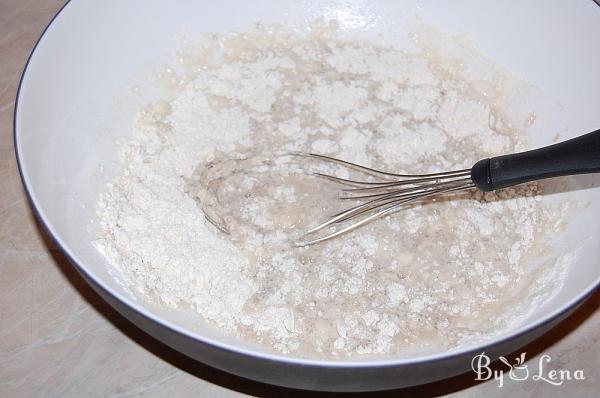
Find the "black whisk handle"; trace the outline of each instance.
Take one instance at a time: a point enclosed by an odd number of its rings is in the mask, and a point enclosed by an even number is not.
[[[562,142],[537,149],[519,153],[506,155],[480,160],[471,168],[471,178],[476,187],[483,191],[490,191],[508,187],[531,181],[560,176],[593,173],[600,172],[600,129],[596,131]]]

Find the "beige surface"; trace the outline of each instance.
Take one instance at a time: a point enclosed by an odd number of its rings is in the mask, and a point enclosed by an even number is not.
[[[129,396],[184,397],[190,396],[233,397],[242,394],[265,396],[307,396],[298,392],[250,382],[198,364],[171,350],[142,332],[106,305],[80,278],[60,253],[44,235],[35,221],[25,199],[14,157],[12,138],[12,118],[15,94],[22,68],[36,39],[62,2],[58,0],[0,0],[0,397],[44,396],[55,397]],[[422,387],[388,393],[382,396],[434,396],[452,393],[458,397],[551,396],[590,397],[600,394],[600,347],[600,294],[597,294],[557,328],[526,348],[530,375],[538,373],[538,357],[546,352],[553,359],[549,368],[576,370],[583,369],[586,381],[569,381],[558,388],[543,381],[505,381],[505,386],[498,389],[496,380],[477,384],[469,374]]]

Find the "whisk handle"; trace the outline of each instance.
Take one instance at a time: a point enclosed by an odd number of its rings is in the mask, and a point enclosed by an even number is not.
[[[537,149],[519,153],[506,155],[480,160],[471,168],[471,178],[476,187],[483,191],[490,191],[531,181],[560,176],[600,172],[600,129],[593,132],[559,143]]]

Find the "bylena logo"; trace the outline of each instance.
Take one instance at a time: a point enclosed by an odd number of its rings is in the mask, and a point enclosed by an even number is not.
[[[498,381],[498,387],[501,388],[504,384],[504,378],[507,374],[511,380],[520,381],[526,380],[530,378],[534,381],[542,381],[557,386],[561,385],[568,380],[585,380],[585,376],[583,370],[554,370],[556,369],[546,370],[547,366],[551,361],[550,355],[544,354],[539,358],[538,365],[538,371],[530,374],[528,366],[525,362],[526,353],[525,352],[515,359],[515,364],[511,364],[505,357],[500,356],[499,361],[509,369],[492,370],[490,366],[492,360],[483,352],[474,356],[471,362],[471,366],[476,375],[475,380],[487,380],[494,379]]]

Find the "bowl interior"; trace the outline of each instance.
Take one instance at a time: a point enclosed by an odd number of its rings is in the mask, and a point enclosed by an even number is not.
[[[197,324],[184,314],[153,307],[135,300],[111,275],[109,266],[93,245],[94,236],[90,221],[94,219],[97,196],[119,168],[115,139],[129,135],[134,115],[141,105],[160,96],[148,78],[153,66],[174,60],[182,38],[194,38],[208,32],[226,32],[248,28],[257,21],[266,23],[283,22],[297,27],[320,17],[339,19],[341,28],[369,36],[379,33],[404,36],[416,19],[445,32],[464,35],[484,54],[540,90],[527,100],[527,109],[537,111],[537,121],[530,131],[535,144],[549,144],[557,133],[564,139],[600,128],[600,80],[598,76],[600,61],[597,40],[600,35],[600,8],[592,1],[567,2],[554,0],[534,0],[526,2],[487,2],[483,8],[477,0],[459,0],[449,3],[430,0],[375,0],[367,2],[359,0],[262,0],[250,2],[239,0],[222,0],[218,4],[188,0],[166,2],[158,0],[108,0],[101,2],[73,0],[60,13],[40,41],[26,70],[18,98],[15,128],[17,150],[24,181],[39,214],[57,240],[86,273],[114,295],[159,321],[167,323],[189,334],[237,349],[258,351],[262,349],[222,335],[211,328]],[[568,230],[555,241],[557,252],[579,247],[561,289],[552,299],[530,314],[524,325],[542,321],[588,292],[600,280],[600,223],[592,221],[600,218],[600,176],[569,178],[571,187],[588,187],[568,193],[550,194],[549,201],[567,195],[588,201],[590,205],[577,211],[569,221]],[[141,89],[136,92],[131,89],[135,84]]]

